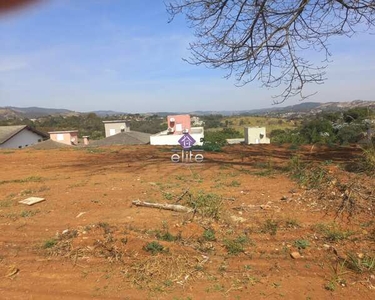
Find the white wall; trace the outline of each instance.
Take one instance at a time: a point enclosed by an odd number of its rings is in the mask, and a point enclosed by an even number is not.
[[[270,143],[270,139],[266,137],[266,128],[264,127],[246,127],[244,128],[245,144],[268,144]],[[263,134],[263,138],[259,137]]]
[[[150,144],[153,145],[179,145],[178,140],[184,135],[172,135],[174,134],[166,135],[158,135],[160,134],[156,135],[150,136]],[[190,134],[196,141],[197,142],[193,145],[203,145],[203,142],[200,141],[201,138],[204,138],[204,133],[202,132],[197,134],[195,133],[190,133]]]
[[[29,146],[38,143],[38,140],[43,140],[43,137],[25,128],[10,139],[4,143],[0,145],[0,148],[19,148],[20,145],[23,149],[27,145]]]

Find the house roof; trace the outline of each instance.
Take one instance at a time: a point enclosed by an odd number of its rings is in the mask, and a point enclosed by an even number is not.
[[[100,146],[119,145],[137,145],[146,144],[150,143],[150,138],[151,134],[140,132],[135,131],[131,131],[129,132],[124,132],[113,135],[104,139],[92,142],[90,145]]]
[[[44,138],[46,138],[49,136],[48,135],[29,126],[25,125],[16,125],[12,126],[0,126],[0,144],[2,144],[4,143],[17,134],[23,130],[26,129],[35,133],[39,135]]]

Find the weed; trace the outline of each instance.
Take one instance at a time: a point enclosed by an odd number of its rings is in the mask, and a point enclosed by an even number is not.
[[[336,224],[329,224],[331,225],[323,224],[318,224],[315,226],[316,230],[322,234],[323,234],[326,240],[331,242],[335,242],[346,239],[350,236],[354,234],[353,232],[344,230]]]
[[[164,251],[164,247],[159,243],[157,241],[153,241],[153,242],[148,243],[144,246],[144,250],[148,252],[151,252],[152,255],[154,255],[158,253],[160,253]]]
[[[111,229],[109,224],[105,222],[100,222],[99,221],[98,226],[103,229],[105,234],[107,234],[111,233]]]
[[[57,244],[57,240],[53,238],[46,240],[43,245],[44,250],[45,249],[49,249],[53,247]]]
[[[335,283],[333,281],[329,281],[329,282],[325,284],[324,288],[329,291],[335,291],[336,287]]]
[[[305,249],[310,246],[310,244],[308,240],[303,240],[303,239],[301,240],[296,240],[295,243],[294,243],[297,248],[301,249]]]
[[[213,229],[209,228],[207,229],[205,229],[203,233],[203,239],[207,241],[216,241],[215,232]]]
[[[173,195],[171,193],[167,192],[163,192],[163,195],[166,200],[172,200],[173,199]]]
[[[325,182],[329,182],[330,180],[327,170],[321,165],[315,166],[311,164],[303,163],[297,154],[290,159],[288,168],[290,172],[293,179],[297,180],[299,184],[306,187],[310,189],[318,187]]]
[[[238,236],[237,238],[233,239],[225,239],[224,242],[224,246],[229,254],[233,255],[237,255],[240,253],[244,252],[244,246],[248,243],[248,239],[247,237],[242,235],[243,236]]]
[[[355,254],[349,252],[347,255],[347,259],[344,262],[345,267],[357,273],[372,272],[375,270],[375,256],[367,255],[363,256],[362,258],[358,258]]]
[[[271,235],[276,235],[279,225],[279,223],[273,220],[269,219],[267,219],[263,225],[261,227],[261,232],[264,233],[269,233]]]
[[[221,197],[215,194],[209,194],[199,193],[196,197],[192,197],[188,202],[188,205],[192,207],[204,217],[208,217],[217,220],[221,217],[220,216],[222,205],[222,201]]]
[[[234,187],[238,187],[242,184],[238,181],[236,180],[233,180],[230,184],[229,182],[229,186]]]
[[[158,240],[168,241],[171,242],[181,239],[181,236],[179,235],[175,236],[170,233],[169,231],[165,231],[163,232],[157,231],[156,235],[155,235]]]
[[[0,201],[0,207],[3,208],[4,208],[12,206],[12,201],[7,199],[8,200],[4,200]]]
[[[20,216],[25,218],[34,216],[35,215],[41,211],[37,210],[32,211],[28,210],[24,210],[26,211],[22,211],[20,214]]]
[[[371,145],[370,147],[366,148],[363,149],[363,155],[362,155],[359,168],[360,168],[360,171],[363,171],[369,174],[374,174],[375,168],[375,145]]]
[[[22,190],[20,193],[21,196],[25,196],[33,194],[35,191],[30,189],[25,189],[27,190]]]
[[[299,221],[295,219],[287,219],[285,222],[285,226],[288,228],[295,228],[293,229],[299,228],[301,227]]]

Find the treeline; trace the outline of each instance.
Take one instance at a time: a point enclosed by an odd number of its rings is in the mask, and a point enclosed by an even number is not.
[[[375,111],[367,108],[354,108],[344,112],[322,113],[310,119],[303,121],[301,125],[297,128],[292,130],[273,130],[270,135],[272,143],[312,144],[316,143],[331,144],[342,144],[357,143],[366,137],[368,132],[374,128],[375,116]]]
[[[9,125],[27,125],[43,132],[70,130],[78,130],[80,137],[87,135],[94,140],[105,138],[105,133],[103,121],[115,119],[112,117],[100,117],[93,113],[89,113],[87,114],[83,114],[71,116],[50,116],[39,118],[34,121],[27,119],[13,119],[0,121],[0,126]],[[134,120],[129,121],[130,129],[134,131],[139,131],[153,134],[167,129],[167,125],[164,120],[154,114],[138,121]],[[122,119],[126,120],[127,116],[116,116],[116,119]]]

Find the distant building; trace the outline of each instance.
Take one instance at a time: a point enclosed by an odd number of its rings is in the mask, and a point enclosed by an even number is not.
[[[266,128],[264,127],[245,127],[244,130],[245,144],[270,144],[270,140],[267,136],[266,138]]]
[[[111,120],[109,121],[103,121],[105,128],[105,136],[107,137],[115,135],[122,132],[129,132],[130,130],[129,123],[123,120]]]
[[[49,132],[51,141],[54,141],[65,144],[70,145],[77,145],[78,143],[78,130],[73,130],[69,131],[57,131]]]
[[[204,136],[204,127],[191,127],[191,120],[190,115],[172,115],[167,117],[168,126],[168,130],[155,134],[150,137],[150,145],[179,145],[179,140],[185,133],[189,133],[193,138],[196,142],[195,145],[202,145]]]
[[[23,148],[41,142],[49,136],[46,134],[28,126],[24,125],[20,125],[18,126],[0,126],[0,148]]]
[[[200,118],[196,116],[192,117],[191,116],[191,121],[193,126],[202,126],[204,125],[204,121],[200,120]]]

